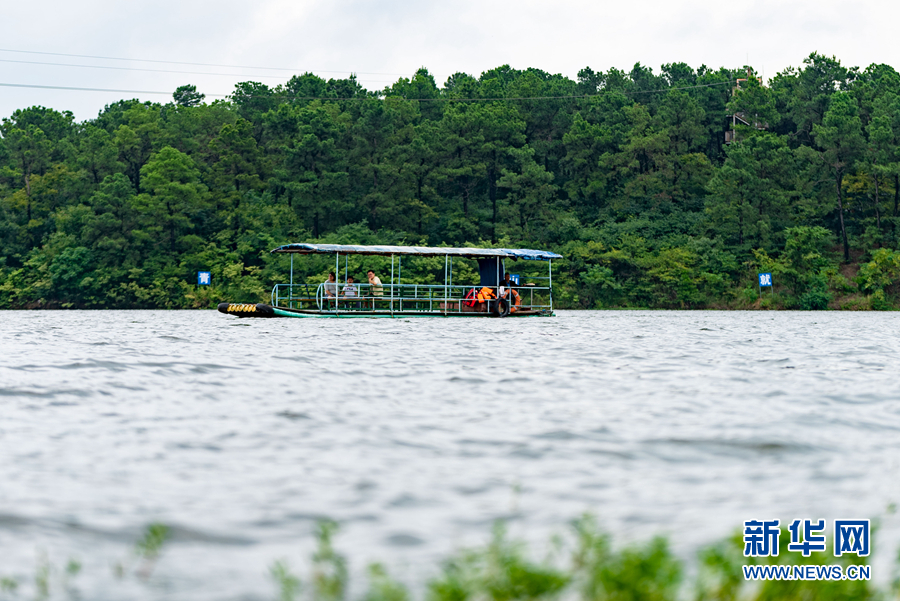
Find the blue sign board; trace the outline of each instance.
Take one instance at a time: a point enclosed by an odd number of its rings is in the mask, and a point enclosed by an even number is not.
[[[211,285],[211,272],[207,271],[199,271],[197,281],[198,285]]]
[[[759,281],[759,287],[769,287],[773,286],[772,279],[772,273],[758,273]]]
[[[511,282],[515,285],[518,286],[520,282],[520,278],[519,274],[510,274],[509,273]]]

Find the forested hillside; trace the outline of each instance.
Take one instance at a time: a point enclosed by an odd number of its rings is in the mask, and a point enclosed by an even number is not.
[[[325,80],[307,73],[275,88],[252,82],[240,83],[228,99],[209,102],[192,86],[180,87],[166,105],[126,100],[107,106],[96,119],[75,123],[72,114],[35,106],[17,111],[0,124],[0,307],[154,308],[207,307],[220,300],[264,301],[273,283],[285,281],[287,259],[267,252],[282,243],[304,241],[518,246],[551,249],[567,257],[553,266],[557,303],[572,308],[643,307],[672,308],[745,307],[890,309],[898,305],[900,249],[900,75],[891,67],[846,68],[835,59],[813,54],[797,69],[789,69],[763,84],[747,69],[694,69],[682,63],[664,64],[658,73],[638,64],[630,72],[581,70],[576,81],[534,69],[496,68],[480,75],[454,74],[440,88],[425,69],[378,92],[365,91],[354,78]],[[327,265],[298,261],[297,278],[320,283]],[[757,299],[756,272],[773,272],[776,292]],[[427,261],[406,268],[426,281],[437,276]],[[195,285],[197,270],[213,271],[213,287],[200,289]]]

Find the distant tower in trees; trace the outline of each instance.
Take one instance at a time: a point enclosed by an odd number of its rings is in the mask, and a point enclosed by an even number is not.
[[[729,144],[737,140],[737,129],[736,127],[739,122],[744,125],[759,130],[764,130],[768,128],[768,124],[753,120],[751,123],[752,118],[743,112],[736,112],[726,116],[731,118],[731,128],[725,131],[725,143]],[[753,76],[751,71],[748,67],[747,74],[747,78],[740,78],[735,81],[735,85],[732,89],[732,98],[736,95],[738,91],[742,90],[741,84],[747,82]],[[759,85],[763,85],[762,79]]]

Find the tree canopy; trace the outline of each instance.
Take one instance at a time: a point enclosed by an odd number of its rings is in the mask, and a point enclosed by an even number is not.
[[[77,123],[72,114],[37,106],[18,110],[0,122],[0,307],[170,308],[207,307],[220,300],[261,301],[285,273],[285,258],[267,254],[275,245],[300,241],[522,246],[556,250],[567,258],[554,268],[555,297],[564,308],[645,307],[676,308],[775,306],[789,308],[893,308],[900,294],[900,74],[887,65],[847,69],[836,58],[814,54],[765,83],[750,68],[714,69],[670,62],[657,71],[637,63],[629,71],[582,69],[575,80],[532,68],[520,70],[504,65],[475,76],[457,72],[439,86],[425,67],[377,92],[364,89],[354,77],[327,80],[308,72],[274,87],[251,81],[239,83],[227,100],[210,101],[193,85],[179,86],[169,104],[123,100],[105,107],[96,118]],[[320,282],[328,266],[314,260],[294,273],[310,282]],[[776,293],[759,299],[756,272],[773,272]],[[413,263],[407,268],[426,281],[438,275],[436,266]],[[197,289],[196,271],[212,271],[213,287]]]

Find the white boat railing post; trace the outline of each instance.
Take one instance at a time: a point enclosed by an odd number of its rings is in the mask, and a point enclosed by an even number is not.
[[[393,317],[394,307],[394,256],[392,253],[391,258],[392,262],[391,267],[391,289],[390,310],[391,314]]]
[[[290,279],[289,296],[291,300],[290,303],[290,307],[293,308],[293,297],[294,299],[293,290],[293,271],[294,253],[290,253]]]
[[[510,315],[511,313],[513,298],[511,292],[511,290],[504,286],[504,293],[506,296],[508,304],[510,308]],[[507,270],[506,265],[506,258],[504,257],[501,262],[502,264],[502,273],[504,274],[503,283],[506,283]]]
[[[553,311],[552,285],[552,259],[548,261],[548,276],[549,288],[550,310],[551,315]]]
[[[448,303],[448,289],[447,285],[448,277],[448,269],[449,255],[445,255],[445,262],[444,295],[444,314],[447,315]]]
[[[334,310],[336,314],[339,309],[339,305],[338,301],[339,295],[339,285],[340,279],[339,275],[340,271],[339,266],[339,251],[336,255],[335,282],[334,283]]]
[[[402,276],[402,255],[398,255],[398,272],[397,279],[398,289],[399,307],[399,311],[402,313],[403,309],[402,302],[403,304],[402,291],[402,286],[401,282]]]
[[[349,254],[345,254],[345,290],[348,283],[349,273],[348,268],[348,264]],[[347,303],[346,307],[348,310],[351,309],[351,304]]]
[[[500,307],[500,293],[499,289],[500,281],[499,275],[500,271],[500,258],[496,256],[496,271],[495,290],[496,306],[499,313]]]
[[[449,259],[448,277],[447,275],[448,281],[444,283],[449,287],[447,295],[449,306],[449,301],[452,301],[453,289],[453,260],[452,255]]]

